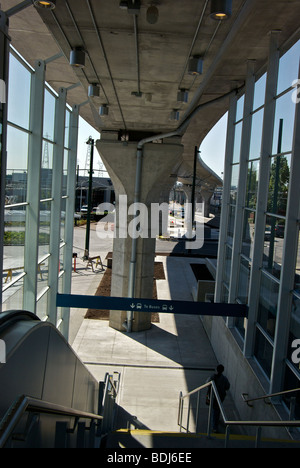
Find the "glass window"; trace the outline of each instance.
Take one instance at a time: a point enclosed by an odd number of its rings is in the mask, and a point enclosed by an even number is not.
[[[277,282],[268,277],[262,272],[261,278],[261,282],[259,298],[258,315],[258,322],[264,330],[270,337],[274,338],[276,322],[279,285]]]
[[[225,263],[224,280],[228,285],[230,281],[231,269],[232,251],[232,248],[227,245],[226,246],[226,250]]]
[[[68,165],[68,150],[64,150],[64,156],[63,169],[62,188],[62,196],[66,195],[67,191],[67,183]]]
[[[299,377],[293,373],[291,369],[287,366],[286,365],[285,379],[283,391],[291,390],[296,389],[300,387],[300,377]],[[284,401],[289,409],[291,404],[291,399],[294,398],[295,400],[295,411],[294,416],[295,420],[299,420],[300,418],[300,393],[299,391],[297,392],[288,394],[283,397]],[[298,366],[298,372],[299,370],[299,364]]]
[[[65,239],[65,224],[66,206],[66,199],[64,198],[62,198],[61,203],[61,218],[60,235],[61,241],[64,241]]]
[[[239,164],[237,164],[232,166],[231,186],[230,199],[230,203],[235,204],[236,204],[237,192],[238,188],[239,174],[239,168],[240,170]]]
[[[289,185],[290,177],[291,159],[291,155],[284,155],[271,158],[270,178],[269,183],[268,201],[267,208],[267,212],[277,214],[282,216],[286,215]]]
[[[45,319],[48,315],[48,293],[47,291],[44,295],[43,294],[39,300],[38,299],[36,310],[37,315],[41,320],[45,320]]]
[[[300,292],[300,234],[298,230],[298,246],[296,262],[295,275],[295,281],[294,288],[299,294]],[[300,335],[299,336],[300,338]]]
[[[250,142],[249,159],[256,159],[260,157],[261,151],[262,134],[263,126],[264,109],[261,109],[252,115],[252,120],[251,137]]]
[[[29,129],[30,102],[31,86],[31,73],[10,53],[10,71],[8,87],[8,121],[13,123],[25,129]]]
[[[22,131],[16,129],[8,125],[7,132],[7,162],[6,185],[5,191],[6,195],[6,204],[12,204],[25,202],[27,195],[27,179],[28,157],[28,134]]]
[[[23,277],[9,288],[3,292],[2,306],[2,310],[3,312],[7,311],[16,310],[23,310],[23,284],[24,282]]]
[[[255,345],[254,354],[257,360],[268,377],[270,377],[271,373],[272,362],[273,352],[273,347],[257,327],[255,338]]]
[[[294,125],[295,113],[295,104],[292,99],[292,95],[293,91],[290,91],[279,98],[276,102],[276,107],[274,131],[273,144],[272,154],[276,154],[284,152],[291,152],[293,144]],[[280,122],[282,119],[282,134],[281,139],[279,134]]]
[[[51,209],[51,200],[46,202],[40,202],[40,216],[39,239],[39,245],[38,256],[39,260],[49,253],[50,235],[50,231]]]
[[[289,88],[294,80],[298,79],[299,68],[300,46],[300,39],[294,46],[281,57],[279,64],[279,70],[278,81],[277,94],[279,94],[285,90]]]
[[[69,110],[66,110],[65,128],[65,133],[64,144],[65,148],[67,148],[69,147],[69,143],[70,125],[70,116],[71,114]]]
[[[243,234],[242,241],[242,254],[251,259],[252,259],[253,253],[254,240],[255,228],[255,217],[256,213],[252,211],[248,210],[245,209],[244,216]]]
[[[296,360],[292,358],[292,355],[295,350],[296,349],[292,347],[294,340],[300,339],[300,300],[298,296],[298,295],[293,294],[292,297],[292,309],[290,325],[290,331],[289,344],[288,357],[290,361],[295,367],[299,372],[300,370],[300,363],[294,361]],[[299,346],[296,347],[299,348]]]
[[[285,220],[271,216],[267,216],[266,221],[264,245],[263,268],[272,274],[275,278],[280,278],[281,269],[283,256],[283,252],[285,229]]]
[[[248,302],[249,277],[250,275],[250,262],[242,257],[240,259],[239,277],[238,286],[238,298],[243,304],[247,304]]]
[[[244,101],[245,95],[238,99],[237,104],[236,121],[236,122],[242,119],[243,118],[244,106]]]
[[[227,287],[224,283],[222,286],[222,295],[221,302],[226,303],[228,303],[229,292]]]
[[[42,159],[41,182],[41,200],[51,198],[52,194],[52,178],[53,156],[53,145],[47,141],[43,141],[43,152]]]
[[[235,207],[230,205],[229,210],[228,226],[227,233],[227,243],[232,244],[233,242],[234,225],[235,217]]]
[[[45,90],[44,115],[43,132],[43,137],[52,141],[54,141],[54,133],[55,113],[55,106],[56,100],[54,96],[46,89]]]
[[[49,265],[48,258],[41,260],[39,259],[37,274],[37,294],[39,295],[46,286],[47,288],[48,281]]]
[[[258,184],[259,178],[259,161],[252,161],[248,163],[247,185],[246,188],[246,197],[245,204],[246,202],[246,207],[249,208],[255,209],[256,208],[257,200]]]
[[[266,80],[266,72],[255,84],[253,110],[255,110],[263,105],[265,100]]]
[[[15,209],[5,209],[4,214],[4,234],[3,257],[3,280],[5,284],[8,284],[19,275],[24,272],[24,254],[25,232],[26,206]]]
[[[233,163],[238,163],[240,160],[241,143],[242,131],[243,122],[239,122],[235,127],[235,137],[234,142],[233,159]]]

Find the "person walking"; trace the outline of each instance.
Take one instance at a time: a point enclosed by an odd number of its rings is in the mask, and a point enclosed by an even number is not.
[[[215,383],[221,402],[225,400],[227,393],[230,388],[230,384],[229,381],[225,375],[223,375],[224,370],[225,370],[223,365],[219,364],[216,369],[216,373],[209,378],[206,383],[213,381]],[[218,402],[215,396],[212,407],[213,431],[216,433],[220,430],[218,429],[220,417],[220,410]],[[208,395],[212,395],[210,388]]]

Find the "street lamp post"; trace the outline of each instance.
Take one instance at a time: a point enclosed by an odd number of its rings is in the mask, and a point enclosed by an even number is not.
[[[91,218],[92,200],[92,195],[93,173],[93,167],[94,145],[94,140],[90,137],[88,141],[87,142],[91,147],[90,161],[89,182],[88,203],[87,221],[86,230],[86,239],[85,243],[84,260],[88,260],[89,256],[89,252],[90,232],[90,222]]]

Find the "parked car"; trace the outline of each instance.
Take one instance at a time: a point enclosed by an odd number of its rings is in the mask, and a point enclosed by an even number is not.
[[[271,229],[270,227],[266,227],[265,229],[264,240],[266,241],[270,241],[271,237]]]

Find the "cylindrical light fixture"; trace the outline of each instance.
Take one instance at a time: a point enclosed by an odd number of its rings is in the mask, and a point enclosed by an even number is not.
[[[188,73],[192,75],[199,75],[203,73],[203,59],[199,56],[191,56],[189,62]]]
[[[100,95],[100,87],[96,84],[90,84],[88,90],[88,97],[99,97]]]
[[[84,68],[85,66],[86,53],[85,52],[83,49],[83,48],[78,47],[74,49],[73,49],[70,54],[70,65],[76,67],[80,68]]]
[[[211,0],[211,8],[210,17],[216,20],[225,20],[229,18],[231,16],[232,12],[232,0]]]
[[[177,94],[177,102],[187,103],[188,101],[188,91],[184,89],[180,89]]]
[[[100,106],[99,111],[100,116],[107,116],[109,113],[109,108],[107,104],[104,104]]]
[[[179,120],[179,111],[177,109],[173,109],[170,115],[170,120],[177,121]]]
[[[56,6],[56,0],[46,1],[48,0],[34,0],[34,6],[38,7],[39,8],[47,9],[51,9],[51,10],[55,8]]]

